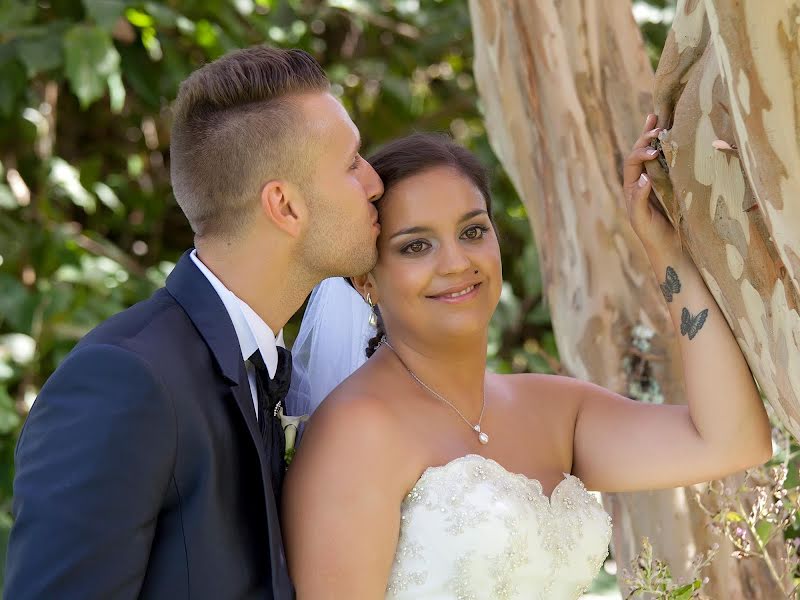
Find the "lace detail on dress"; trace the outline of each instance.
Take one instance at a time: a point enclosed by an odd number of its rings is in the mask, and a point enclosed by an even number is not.
[[[610,518],[577,477],[566,474],[549,498],[544,494],[540,482],[508,471],[495,461],[473,454],[425,471],[403,502],[398,546],[386,596],[387,600],[451,600],[515,599],[568,600],[578,598],[589,585],[607,556],[611,532]]]

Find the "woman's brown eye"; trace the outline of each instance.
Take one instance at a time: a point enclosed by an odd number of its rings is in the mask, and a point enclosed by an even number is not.
[[[484,234],[484,229],[479,227],[473,227],[469,229],[463,234],[469,239],[472,240],[480,239]]]
[[[412,251],[413,252],[421,252],[423,249],[423,244],[420,242],[415,242],[410,245],[409,245],[408,249]]]

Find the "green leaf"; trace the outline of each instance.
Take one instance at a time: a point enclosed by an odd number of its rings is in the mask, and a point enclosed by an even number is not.
[[[549,308],[544,300],[540,300],[538,304],[526,315],[526,323],[534,325],[547,325],[551,320]]]
[[[153,21],[161,27],[174,27],[178,25],[178,21],[183,17],[180,14],[162,2],[146,2],[145,7],[149,17],[151,15],[151,24]]]
[[[17,39],[16,44],[18,55],[26,67],[28,77],[33,77],[42,72],[52,70],[60,67],[62,63],[61,42],[60,36],[52,32],[44,33]]]
[[[688,600],[692,597],[693,593],[701,587],[701,583],[698,579],[693,582],[685,585],[675,590],[669,595],[672,600]]]
[[[19,331],[26,331],[30,330],[32,317],[37,299],[16,277],[0,272],[0,288],[3,292],[0,296],[0,323],[6,324],[12,329]]]
[[[5,52],[0,51],[0,81],[2,81],[2,85],[0,85],[0,116],[10,116],[14,109],[17,99],[21,96],[25,89],[27,84],[27,79],[24,66],[17,60],[10,46],[8,44],[0,46],[0,50],[5,49]]]
[[[764,520],[757,522],[755,529],[758,537],[763,544],[766,544],[774,528],[774,524]]]
[[[118,214],[122,213],[124,210],[122,204],[113,189],[103,182],[96,182],[93,187],[94,192],[100,200],[100,201],[114,212]]]
[[[120,113],[124,105],[126,93],[120,72],[110,74],[107,80],[110,98],[110,107],[112,112],[116,114]]]
[[[16,411],[13,400],[6,390],[5,386],[0,386],[0,434],[6,434],[14,430],[20,423],[20,418]]]
[[[22,2],[18,0],[3,0],[0,4],[0,32],[15,31],[22,25],[29,23],[34,19],[37,9],[35,0],[29,0]]]
[[[119,77],[120,57],[108,33],[96,26],[76,25],[64,36],[64,43],[66,55],[66,75],[70,82],[72,89],[80,101],[81,107],[85,109],[93,102],[104,95],[106,86],[110,78],[114,76]]]
[[[96,209],[96,202],[94,197],[81,183],[79,170],[58,156],[51,159],[49,177],[50,181],[55,188],[66,195],[75,205],[81,207],[88,213],[94,213]]]
[[[125,15],[129,22],[133,25],[140,28],[151,27],[154,25],[154,20],[150,15],[140,10],[133,8],[129,8],[125,11]]]
[[[96,24],[109,32],[111,32],[120,18],[125,11],[125,2],[122,0],[82,0],[87,14]]]
[[[10,187],[4,184],[0,184],[0,209],[8,210],[12,210],[18,208],[18,203],[11,191]]]
[[[147,27],[142,30],[141,35],[142,43],[148,52],[148,54],[153,61],[159,61],[163,56],[163,51],[155,28],[151,27]]]
[[[215,27],[207,21],[203,19],[196,23],[195,34],[195,39],[200,46],[206,48],[211,48],[217,44],[217,33]]]

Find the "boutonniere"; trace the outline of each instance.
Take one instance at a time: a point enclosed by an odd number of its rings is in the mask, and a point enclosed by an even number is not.
[[[305,422],[309,419],[310,415],[287,416],[284,413],[282,405],[277,412],[285,435],[285,452],[284,457],[287,468],[292,460],[296,452],[295,446],[299,425]]]

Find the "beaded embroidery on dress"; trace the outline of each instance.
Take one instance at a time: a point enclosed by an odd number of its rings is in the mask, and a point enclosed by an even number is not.
[[[494,460],[471,454],[425,471],[403,502],[399,540],[386,595],[386,600],[573,600],[579,598],[595,577],[607,556],[611,533],[611,519],[578,478],[568,475],[556,486],[550,498],[544,495],[540,482],[508,471]]]

